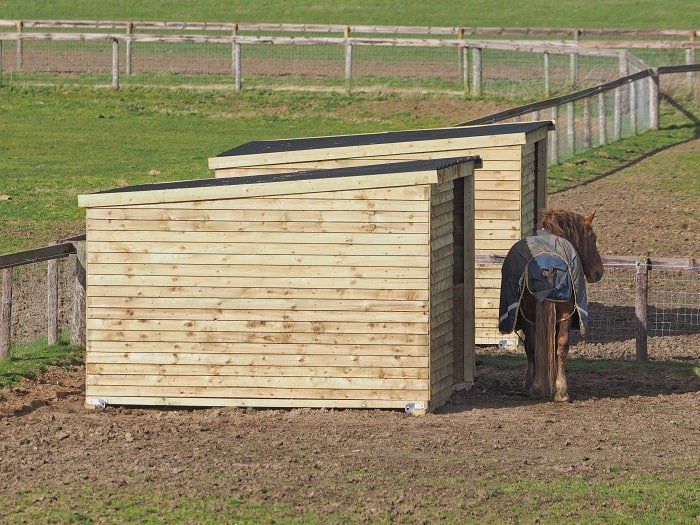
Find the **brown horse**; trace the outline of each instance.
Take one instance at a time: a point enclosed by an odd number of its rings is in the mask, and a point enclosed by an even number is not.
[[[515,327],[523,331],[527,360],[527,368],[524,389],[531,397],[552,399],[563,402],[569,400],[564,364],[569,348],[569,330],[575,322],[580,323],[573,293],[568,301],[536,300],[525,285]],[[591,226],[595,213],[585,216],[565,210],[545,209],[541,215],[540,227],[554,235],[566,239],[573,246],[579,258],[586,280],[591,283],[599,281],[603,275],[603,267],[596,243],[596,236]]]

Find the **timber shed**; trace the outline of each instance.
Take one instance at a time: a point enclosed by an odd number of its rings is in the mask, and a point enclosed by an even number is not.
[[[547,135],[554,125],[548,121],[534,122],[429,129],[366,134],[249,142],[209,159],[209,167],[215,170],[216,177],[231,177],[300,170],[332,168],[423,159],[479,155],[484,165],[475,171],[475,255],[504,255],[517,240],[535,232],[537,211],[546,206],[546,177]],[[500,263],[483,263],[476,266],[475,304],[476,344],[497,344],[504,336],[498,332],[498,305],[500,285]]]
[[[414,408],[417,413],[439,407],[450,395],[454,384],[464,375],[465,349],[473,355],[473,332],[454,326],[453,319],[474,319],[471,312],[464,313],[473,291],[473,265],[455,250],[456,230],[461,230],[459,245],[473,246],[473,169],[482,165],[478,156],[253,176],[142,185],[79,196],[79,206],[87,208],[86,241],[87,303],[86,404],[184,405],[201,406]]]

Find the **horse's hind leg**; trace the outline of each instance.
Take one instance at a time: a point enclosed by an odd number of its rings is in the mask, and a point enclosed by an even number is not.
[[[524,335],[524,346],[527,358],[527,368],[523,388],[524,392],[534,398],[535,394],[533,389],[534,373],[535,362],[534,361],[535,347],[534,349],[535,341],[535,334],[534,325],[526,323],[522,330]]]
[[[568,353],[569,345],[569,321],[568,319],[559,323],[557,329],[557,346],[556,350],[557,354],[557,371],[555,383],[555,388],[554,401],[559,402],[565,402],[569,401],[568,388],[564,367],[565,359]]]

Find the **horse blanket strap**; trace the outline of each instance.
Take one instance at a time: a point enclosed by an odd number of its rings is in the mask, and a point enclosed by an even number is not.
[[[541,229],[533,236],[529,236],[517,242],[511,249],[505,259],[502,268],[499,315],[499,329],[501,333],[510,333],[515,330],[521,301],[526,288],[540,303],[546,299],[562,302],[570,300],[573,294],[577,316],[578,326],[574,322],[574,329],[578,329],[583,336],[589,329],[588,309],[585,284],[585,277],[580,259],[573,245],[565,239],[554,235],[547,230]]]

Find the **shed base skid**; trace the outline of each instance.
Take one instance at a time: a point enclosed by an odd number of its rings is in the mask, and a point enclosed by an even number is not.
[[[247,399],[203,398],[151,397],[95,397],[87,396],[85,402],[85,409],[94,410],[101,406],[120,405],[167,407],[179,406],[184,407],[220,407],[263,408],[277,409],[300,408],[358,409],[389,409],[402,410],[414,415],[423,415],[436,409],[438,406],[430,406],[429,401],[363,400],[330,400],[308,399]],[[409,412],[406,407],[421,406],[428,408],[414,408]]]

